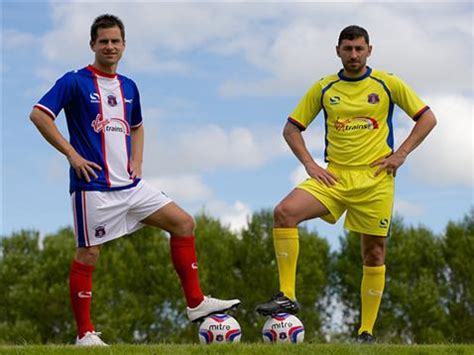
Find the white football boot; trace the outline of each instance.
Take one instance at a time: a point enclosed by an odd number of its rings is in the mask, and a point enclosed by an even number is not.
[[[187,307],[187,315],[189,320],[193,322],[198,321],[212,314],[221,313],[240,305],[241,301],[237,299],[227,300],[222,300],[208,296],[204,296],[204,300],[200,304],[194,308]]]
[[[76,342],[75,345],[80,346],[108,346],[100,337],[101,333],[93,331],[91,332],[87,331],[82,338],[76,338]]]

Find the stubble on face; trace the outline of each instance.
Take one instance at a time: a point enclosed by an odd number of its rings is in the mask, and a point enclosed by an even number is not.
[[[336,47],[337,53],[341,60],[344,70],[345,74],[352,77],[361,75],[365,73],[366,67],[367,58],[370,56],[372,47],[368,45],[363,37],[359,37],[352,40],[344,39],[339,46]]]

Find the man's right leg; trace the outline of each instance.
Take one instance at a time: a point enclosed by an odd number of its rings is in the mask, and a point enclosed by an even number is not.
[[[278,204],[274,211],[274,226],[273,233],[275,252],[277,260],[279,273],[280,291],[273,299],[266,303],[257,306],[257,312],[264,315],[268,315],[281,312],[296,313],[299,307],[296,301],[295,289],[296,271],[299,249],[299,239],[297,225],[302,221],[322,216],[329,213],[328,209],[312,195],[304,190],[296,188]]]
[[[70,298],[73,311],[77,327],[77,339],[76,344],[81,345],[107,345],[96,335],[91,319],[90,313],[92,297],[92,275],[96,264],[100,254],[100,246],[93,246],[85,248],[77,248],[75,256],[71,266],[69,278]]]

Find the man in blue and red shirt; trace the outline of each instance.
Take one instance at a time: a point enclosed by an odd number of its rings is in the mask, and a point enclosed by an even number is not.
[[[95,54],[95,63],[84,68],[65,73],[34,107],[30,117],[45,139],[67,158],[70,164],[70,189],[77,249],[72,264],[69,278],[71,302],[77,326],[77,345],[106,345],[95,331],[90,318],[90,309],[92,294],[92,274],[100,254],[100,245],[137,230],[146,224],[163,229],[170,233],[170,243],[173,265],[180,278],[187,303],[187,313],[190,320],[195,321],[217,312],[223,312],[240,304],[239,300],[221,300],[203,295],[199,283],[194,236],[195,220],[165,194],[149,185],[142,178],[142,163],[144,140],[144,132],[139,93],[136,84],[130,79],[115,72],[125,48],[125,31],[122,21],[114,15],[104,15],[97,17],[91,27],[90,47]],[[62,109],[64,109],[70,138],[69,143],[59,131],[54,121]]]

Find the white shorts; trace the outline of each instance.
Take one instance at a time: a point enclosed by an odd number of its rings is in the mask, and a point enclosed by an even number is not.
[[[128,189],[113,191],[79,191],[72,193],[71,197],[74,220],[74,226],[76,243],[77,247],[88,247],[102,244],[106,242],[120,237],[133,232],[144,226],[141,221],[161,208],[172,201],[167,195],[141,180],[135,187]]]

